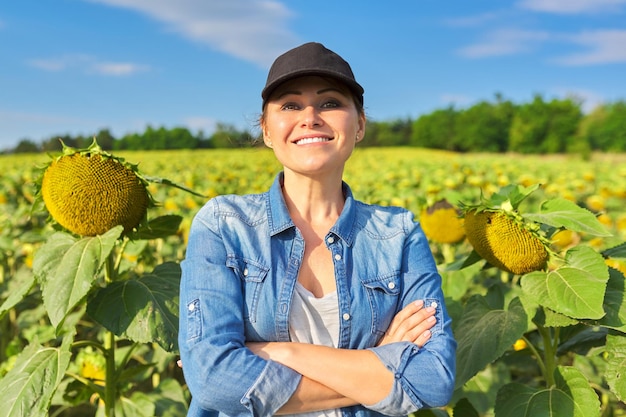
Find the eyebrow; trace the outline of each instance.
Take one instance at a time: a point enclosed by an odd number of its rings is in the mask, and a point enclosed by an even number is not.
[[[335,87],[327,87],[321,89],[316,92],[317,95],[323,94],[327,92],[336,92],[345,95],[345,92]],[[298,90],[285,90],[275,98],[279,99],[287,95],[302,95],[302,91]]]

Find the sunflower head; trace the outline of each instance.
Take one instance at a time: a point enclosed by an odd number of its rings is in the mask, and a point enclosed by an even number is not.
[[[460,211],[445,199],[443,199],[423,209],[420,215],[420,222],[425,233],[429,240],[439,243],[457,243],[461,241],[465,238],[465,230],[463,224],[463,219]]]
[[[549,253],[543,240],[522,222],[503,211],[479,211],[476,209],[465,212],[465,228],[468,239],[477,253],[492,265],[505,271],[520,275],[545,268],[549,257]]]
[[[505,187],[503,194],[497,194],[479,204],[473,205],[460,204],[464,215],[464,225],[467,238],[476,253],[490,264],[504,271],[519,275],[546,269],[550,256],[550,241],[543,236],[540,229],[540,225],[526,219],[518,212],[519,203],[535,189]]]
[[[60,225],[71,232],[83,236],[93,236],[105,233],[115,226],[122,225],[125,233],[132,231],[146,216],[148,207],[152,205],[153,201],[146,187],[146,182],[139,174],[136,166],[129,163],[102,150],[97,144],[95,139],[87,149],[79,150],[63,145],[63,154],[47,163],[41,179],[40,191],[43,201],[52,218]]]

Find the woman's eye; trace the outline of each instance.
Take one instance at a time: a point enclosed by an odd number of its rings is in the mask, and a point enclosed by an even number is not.
[[[328,101],[327,101],[322,104],[322,108],[335,108],[340,107],[340,103],[338,101],[334,100],[330,100]]]
[[[298,106],[296,104],[292,103],[287,103],[281,106],[282,111],[283,110],[294,110],[298,109]]]

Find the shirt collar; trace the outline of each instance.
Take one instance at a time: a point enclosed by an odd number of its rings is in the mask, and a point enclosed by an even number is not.
[[[272,236],[295,226],[289,214],[282,192],[282,186],[284,174],[281,172],[275,177],[274,181],[267,194],[267,207],[270,235]],[[353,197],[350,187],[344,182],[342,182],[342,188],[345,198],[345,203],[341,214],[334,226],[329,231],[343,240],[350,246],[353,244],[356,213],[357,204]]]

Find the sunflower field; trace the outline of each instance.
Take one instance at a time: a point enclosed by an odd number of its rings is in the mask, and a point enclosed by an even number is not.
[[[374,204],[403,206],[413,211],[422,224],[438,264],[458,346],[456,391],[448,407],[419,411],[414,416],[579,417],[626,417],[626,154],[597,154],[586,160],[561,155],[463,154],[414,148],[357,148],[346,168],[345,177],[357,199]],[[271,151],[261,148],[107,153],[93,148],[81,152],[69,150],[62,155],[0,155],[0,401],[0,417],[45,416],[65,417],[80,416],[172,417],[185,415],[190,396],[177,363],[178,287],[188,231],[194,214],[208,199],[221,194],[259,193],[267,190],[280,168]],[[113,183],[82,175],[74,160],[106,177],[127,178]],[[100,222],[103,216],[118,209],[122,217]],[[140,202],[129,206],[116,203],[126,199]]]

